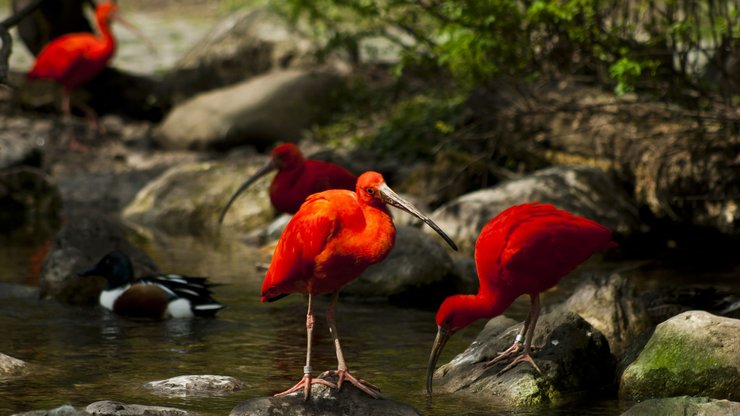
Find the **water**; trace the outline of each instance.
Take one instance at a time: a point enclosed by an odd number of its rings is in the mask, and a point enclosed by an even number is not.
[[[0,239],[3,254],[0,260],[0,316],[0,352],[22,359],[31,365],[30,375],[0,380],[0,414],[53,408],[66,404],[82,407],[99,400],[177,407],[207,415],[223,415],[248,398],[273,394],[289,387],[300,378],[305,357],[305,299],[295,294],[272,304],[260,304],[258,295],[263,275],[256,267],[261,254],[256,248],[243,245],[228,234],[217,240],[202,240],[186,237],[174,238],[152,233],[138,242],[158,263],[163,271],[209,276],[222,285],[215,288],[215,297],[227,306],[216,319],[172,320],[161,322],[146,322],[123,319],[95,306],[72,306],[53,301],[40,301],[33,290],[38,280],[38,252],[45,239],[28,237],[34,230],[22,230]],[[469,415],[524,414],[528,412],[491,408],[458,395],[437,395],[431,403],[427,401],[424,392],[425,366],[436,330],[433,311],[402,308],[383,303],[364,304],[341,300],[338,309],[338,326],[348,364],[354,373],[379,386],[387,397],[412,405],[426,415],[465,414]],[[220,396],[190,397],[171,397],[159,395],[142,387],[147,382],[188,374],[212,374],[233,376],[247,383],[245,390]],[[328,329],[324,319],[328,298],[316,300],[317,325],[315,331],[313,365],[317,372],[336,367],[336,360]],[[445,362],[466,348],[483,325],[481,321],[451,339],[440,362]],[[569,410],[602,415],[619,414],[619,404],[610,400],[571,406]],[[508,314],[521,319],[526,313],[527,299],[520,299]]]

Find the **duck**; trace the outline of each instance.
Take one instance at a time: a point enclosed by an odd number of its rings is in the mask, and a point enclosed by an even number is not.
[[[134,280],[134,270],[130,258],[121,252],[115,250],[105,255],[97,264],[76,274],[81,277],[96,276],[104,277],[108,283],[99,295],[99,302],[102,307],[119,315],[134,318],[147,318],[161,320],[172,318],[214,317],[225,306],[211,297],[211,289],[214,285],[205,277],[195,277],[176,274],[160,274],[145,276]]]

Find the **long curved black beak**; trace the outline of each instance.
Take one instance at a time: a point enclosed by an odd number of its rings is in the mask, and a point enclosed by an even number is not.
[[[270,160],[252,176],[243,183],[240,186],[237,190],[231,197],[222,211],[219,218],[219,225],[224,221],[225,216],[233,202],[237,199],[239,195],[249,187],[253,183],[258,179],[270,172],[276,169],[276,167],[272,160]]]
[[[451,333],[440,326],[438,326],[438,331],[436,336],[434,342],[428,363],[427,371],[426,386],[427,394],[430,398],[432,394],[433,375],[435,371],[436,365],[440,355],[451,334]]]
[[[433,221],[423,214],[410,203],[399,196],[389,187],[384,183],[380,188],[380,196],[386,203],[403,210],[417,217],[425,223],[435,231],[449,244],[451,248],[457,251],[458,249],[457,245],[453,242],[451,238],[444,233]]]
[[[98,270],[98,266],[96,265],[90,268],[77,272],[77,276],[81,277],[94,276],[101,276],[101,275]]]

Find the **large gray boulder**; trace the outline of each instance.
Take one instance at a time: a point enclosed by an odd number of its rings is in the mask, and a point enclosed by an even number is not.
[[[409,305],[432,307],[439,305],[445,296],[451,294],[457,288],[458,272],[445,244],[439,237],[427,235],[417,228],[406,226],[397,226],[396,243],[387,257],[381,262],[371,266],[355,280],[342,289],[342,295],[357,297],[362,299],[375,298],[389,298],[394,302]]]
[[[543,346],[532,355],[543,373],[539,374],[533,367],[525,362],[500,375],[496,375],[507,363],[502,363],[486,368],[484,364],[511,345],[522,325],[502,316],[492,319],[467,350],[457,356],[449,363],[442,366],[435,372],[434,393],[450,393],[475,395],[476,400],[484,400],[510,407],[550,406],[554,407],[595,394],[613,382],[614,361],[607,342],[603,335],[584,320],[572,312],[561,313],[553,312],[540,317],[536,327],[533,346]]]
[[[266,147],[283,140],[295,140],[300,137],[302,131],[325,118],[337,104],[337,94],[342,86],[341,77],[335,73],[327,71],[290,69],[271,72],[237,84],[198,95],[173,109],[156,130],[156,139],[166,149],[226,149],[242,145],[254,145]]]
[[[620,397],[639,399],[685,395],[702,396],[719,399],[740,400],[740,320],[715,316],[703,311],[688,311],[659,324],[636,360],[627,367],[622,375],[620,383]]]
[[[311,395],[309,401],[304,401],[302,391],[283,397],[260,397],[251,399],[239,404],[230,412],[230,416],[270,416],[274,415],[291,416],[343,416],[352,415],[375,416],[418,416],[419,414],[415,409],[405,404],[382,398],[376,399],[370,397],[353,386],[349,383],[344,383],[340,391],[316,384],[312,386]]]
[[[237,83],[254,76],[273,70],[315,61],[309,52],[314,49],[312,42],[299,34],[280,16],[269,9],[240,9],[220,21],[174,65],[173,69],[165,75],[162,81],[175,102],[179,102],[198,93]]]
[[[248,160],[225,162],[206,162],[185,164],[171,168],[141,189],[134,199],[124,210],[122,214],[125,219],[174,234],[202,234],[219,229],[218,219],[229,198],[238,188],[241,183],[258,169],[264,162],[264,158],[253,158]],[[268,191],[270,180],[266,178],[255,182],[231,207],[221,227],[243,231],[248,229],[267,224],[275,215],[269,199]]]
[[[607,276],[601,276],[592,275],[584,280],[567,300],[556,308],[573,311],[579,315],[605,336],[609,344],[611,352],[618,357],[622,355],[635,339],[652,327],[652,321],[642,300],[638,297],[636,287],[620,274],[614,274]]]
[[[105,287],[105,279],[90,277],[77,277],[78,272],[89,268],[98,262],[104,255],[113,250],[121,251],[130,257],[137,275],[156,272],[157,268],[153,261],[143,252],[128,242],[128,236],[134,233],[120,222],[98,213],[85,212],[70,218],[55,237],[52,245],[42,264],[40,276],[40,296],[45,299],[54,299],[73,304],[97,304],[100,291]]]
[[[638,229],[639,223],[637,208],[630,198],[609,175],[596,168],[577,166],[558,166],[541,170],[521,178],[501,183],[494,187],[466,194],[438,208],[430,217],[463,249],[472,250],[479,233],[485,224],[502,211],[511,206],[529,202],[539,202],[552,204],[559,208],[596,221],[608,227],[614,232],[626,235],[633,233]]]
[[[649,399],[635,405],[622,414],[621,416],[641,416],[645,415],[656,416],[673,416],[677,415],[708,416],[734,416],[740,414],[740,403],[726,400],[716,400],[703,397],[680,396],[680,397],[665,398],[659,399]]]

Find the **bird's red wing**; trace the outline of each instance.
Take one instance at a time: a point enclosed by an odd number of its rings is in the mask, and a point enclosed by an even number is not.
[[[29,72],[29,77],[34,78],[51,78],[57,80],[61,80],[65,78],[81,63],[86,59],[89,49],[96,41],[93,35],[72,34],[63,36],[56,39],[46,46],[39,55],[33,67]]]
[[[289,293],[298,292],[306,293],[308,289],[307,284],[309,278],[313,275],[316,257],[321,253],[330,238],[337,232],[337,214],[335,209],[328,199],[324,197],[323,192],[309,197],[289,222],[276,247],[262,287],[262,301],[268,301],[272,299]]]
[[[501,253],[502,276],[517,280],[509,283],[523,285],[527,290],[542,291],[554,286],[560,279],[596,252],[607,248],[611,239],[611,233],[609,229],[593,221],[554,208],[533,213],[510,230],[506,244]]]
[[[487,224],[482,230],[476,245],[476,262],[479,272],[481,290],[490,290],[492,286],[521,286],[522,294],[531,289],[544,290],[555,285],[560,278],[572,270],[595,252],[609,247],[611,233],[609,229],[595,222],[558,209],[548,204],[530,203],[512,207],[504,211]]]

